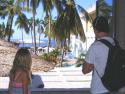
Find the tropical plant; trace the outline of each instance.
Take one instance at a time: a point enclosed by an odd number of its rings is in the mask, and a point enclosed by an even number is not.
[[[30,1],[32,8],[33,20],[33,28],[34,40],[34,50],[35,54],[37,54],[36,51],[37,50],[36,43],[36,37],[35,24],[35,18],[37,5],[39,0],[32,0]],[[28,1],[29,1],[30,0],[28,0]]]
[[[76,67],[80,67],[82,64],[83,66],[85,54],[80,54],[78,58],[77,59],[76,63]]]
[[[41,57],[43,59],[49,62],[51,62],[55,64],[55,65],[59,63],[58,57],[60,53],[61,52],[57,49],[56,49],[52,50],[52,51],[48,53],[44,53]]]

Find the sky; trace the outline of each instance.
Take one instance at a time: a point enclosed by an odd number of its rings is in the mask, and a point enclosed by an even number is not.
[[[90,6],[92,6],[92,4],[95,4],[96,0],[75,0],[76,2],[76,4],[78,4],[82,6],[82,7],[86,9]],[[14,34],[13,35],[12,39],[20,39],[23,38],[19,35],[21,35],[21,33],[20,29],[18,29],[14,26],[12,27],[15,27],[15,31],[16,30]],[[41,10],[42,8],[42,6],[41,6],[37,9],[37,13],[36,18],[42,19],[41,18],[44,14],[45,13]],[[26,40],[29,39],[27,40],[31,39],[30,33],[29,35],[28,35],[24,33],[24,40]],[[26,14],[28,18],[29,16],[29,18],[32,17],[32,15]],[[43,35],[40,37],[45,39],[44,35]],[[55,11],[53,13],[52,15],[55,15],[57,13],[54,13]],[[38,38],[38,33],[37,35],[37,40]],[[42,16],[41,17],[41,15],[42,15]]]
[[[96,4],[96,0],[75,0],[76,4],[80,5],[81,6],[86,9],[89,7],[90,7],[95,4]],[[21,30],[16,28],[15,24],[13,24],[13,28],[15,31],[11,39],[18,39],[18,40],[22,38],[21,35]],[[37,13],[36,18],[40,18],[39,19],[43,18],[44,14],[44,12],[42,10],[42,6],[41,6],[37,9]],[[24,33],[24,40],[31,39],[30,33],[29,35],[28,35]],[[112,0],[105,0],[107,3],[112,4]],[[25,15],[29,18],[33,16],[31,14],[27,14]],[[54,16],[56,13],[54,10],[52,14]],[[45,39],[43,34],[42,36],[40,37]],[[14,20],[15,21],[16,20],[16,16]],[[38,33],[37,35],[37,40],[38,38]],[[5,20],[6,20],[6,19],[5,18]],[[2,24],[2,21],[1,22]]]

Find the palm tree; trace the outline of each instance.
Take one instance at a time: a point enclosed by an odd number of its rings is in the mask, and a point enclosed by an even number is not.
[[[14,16],[17,14],[19,15],[21,12],[22,8],[20,6],[20,2],[21,4],[20,0],[16,0],[16,2],[13,0],[11,0],[10,3],[10,5],[9,3],[6,9],[6,11],[7,11],[9,16],[8,17],[7,25],[6,29],[6,33],[7,31],[9,33],[8,40],[9,42],[11,37],[11,35],[10,37],[12,27],[13,21]],[[14,4],[14,2],[15,2],[15,3]]]
[[[52,34],[51,30],[52,28],[51,27],[52,23],[51,19],[52,20],[50,16],[46,16],[44,19],[45,24],[44,22],[45,26],[45,31],[44,32],[46,36],[47,34],[48,40],[48,50],[47,50],[49,54],[49,50],[51,39],[51,34]]]
[[[88,22],[92,23],[93,20],[91,16],[84,8],[79,5],[78,4],[78,8],[82,14],[84,14],[86,21],[86,29],[87,29],[88,25]],[[86,31],[87,31],[87,30],[86,30]]]
[[[44,25],[43,27],[44,21],[42,20],[37,19],[36,21],[37,31],[39,34],[39,46],[40,46],[41,34],[42,34],[44,30]]]
[[[49,32],[51,29],[51,10],[53,9],[53,5],[54,7],[55,5],[58,12],[57,24],[55,26],[57,27],[56,31],[62,30],[59,32],[66,32],[64,33],[68,38],[70,41],[70,34],[72,33],[78,36],[78,35],[82,37],[80,38],[84,41],[85,40],[85,36],[83,30],[83,29],[80,18],[79,17],[78,12],[77,12],[74,0],[50,0],[51,1],[45,0],[38,0],[39,3],[41,1],[43,5],[43,8],[46,14],[47,17],[48,15],[49,21]],[[49,39],[48,44],[48,50],[49,52],[50,39],[49,37],[48,41]],[[30,0],[25,0],[28,1]],[[65,39],[66,41],[66,38]]]
[[[88,30],[88,23],[89,21],[92,25],[93,18],[92,20],[92,17],[84,8],[79,5],[78,4],[78,9],[80,12],[80,13],[84,15],[86,22],[86,33]],[[86,52],[87,50],[87,39],[86,41]]]
[[[6,19],[5,18],[8,14],[9,8],[7,7],[10,7],[12,5],[13,1],[1,0],[0,1],[0,16],[2,19]],[[12,32],[7,32],[6,28],[7,30],[7,27],[12,26],[8,24],[9,23],[11,23],[10,19],[8,20],[10,21],[7,21],[7,24],[9,25],[5,26],[5,25],[3,22],[0,26],[1,31],[0,29],[1,35],[0,33],[2,40],[4,38],[5,40],[7,36],[11,37],[14,32],[14,31],[11,27],[10,30]],[[9,18],[11,18],[9,15],[8,18]]]
[[[62,5],[64,1],[65,3],[65,0],[60,1],[62,0],[39,0],[39,3],[41,1],[42,2],[43,10],[44,10],[46,14],[46,18],[48,18],[48,33],[47,31],[48,35],[51,35],[51,29],[52,31],[51,27],[52,29],[51,24],[52,23],[51,20],[52,22],[51,12],[54,6],[55,6],[59,14],[62,12],[63,8]],[[51,38],[48,36],[48,52],[49,54],[49,50]]]
[[[55,28],[56,20],[52,20],[51,23],[51,32],[49,32],[49,26],[48,19],[50,18],[44,18],[46,19],[45,22],[46,22],[45,27],[45,31],[44,32],[45,36],[47,36],[50,40],[51,42],[51,38],[52,39],[56,40],[57,45],[61,45],[62,46],[59,46],[63,48],[64,44],[63,46],[62,43],[64,40],[65,38],[66,40],[66,34],[65,36],[64,32],[58,32],[60,31],[56,32]],[[61,65],[62,67],[63,55],[62,53]]]
[[[27,34],[29,34],[28,21],[27,17],[23,14],[20,14],[17,18],[16,23],[15,21],[15,25],[17,25],[17,28],[21,29],[24,29]],[[24,45],[23,34],[23,30],[22,31],[22,37],[23,47]]]
[[[38,2],[38,0],[31,0],[32,11],[33,17],[33,26],[34,38],[34,48],[35,56],[37,54],[36,51],[37,50],[36,43],[36,37],[35,24],[35,20],[36,10]],[[28,0],[28,1],[29,1],[30,0]]]
[[[49,18],[47,17],[45,17],[44,22],[44,28],[45,26],[44,33],[46,38],[47,36],[49,40],[50,38],[50,40],[55,37],[55,32],[54,27],[55,21],[53,20],[51,20],[51,29],[50,27],[51,31],[50,33],[49,28]]]
[[[62,58],[63,60],[64,49],[64,45],[66,45],[66,41],[67,37],[70,42],[70,35],[73,34],[77,36],[80,36],[81,40],[84,41],[85,41],[85,36],[82,24],[80,18],[78,14],[78,12],[76,8],[76,6],[74,0],[69,0],[63,4],[63,8],[64,6],[62,13],[59,14],[57,18],[57,21],[55,27],[56,25],[55,29],[57,33],[61,35],[61,34],[63,35],[62,38],[62,39],[64,42],[62,54]],[[61,33],[63,32],[63,34]]]
[[[61,0],[63,1],[59,0],[49,0],[51,1],[45,0],[38,0],[38,3],[41,1],[43,5],[43,8],[46,14],[47,17],[48,15],[49,19],[49,32],[51,29],[51,25],[50,27],[51,23],[51,10],[53,9],[53,5],[54,7],[55,5],[58,12],[58,16],[59,15],[57,20],[59,21],[59,17],[61,19],[60,17],[63,17],[63,22],[61,23],[64,23],[65,20],[65,22],[68,21],[71,22],[65,25],[67,25],[66,28],[68,27],[69,27],[69,30],[67,30],[68,32],[66,33],[69,33],[69,37],[70,35],[69,31],[70,33],[71,31],[75,34],[77,35],[79,34],[84,42],[85,38],[85,37],[82,26],[79,16],[77,12],[74,0]],[[71,24],[73,26],[68,26]],[[30,0],[26,0],[27,2]],[[65,28],[65,30],[63,29],[65,32],[66,30]],[[72,15],[73,13],[73,17]],[[48,47],[49,49],[49,46]]]
[[[65,32],[66,36],[67,34],[69,39],[70,38],[70,34],[75,34],[77,37],[79,35],[81,38],[83,42],[85,39],[84,31],[83,28],[80,18],[76,9],[75,3],[74,0],[68,0],[65,5],[65,8],[62,13],[58,16],[56,26],[57,28],[56,29],[57,31],[62,30],[59,32],[63,31],[61,32]]]
[[[53,2],[52,4],[53,0],[48,0],[50,1],[46,0],[41,0],[43,8],[44,12],[45,10],[46,16],[48,19],[49,26],[48,29],[49,29],[48,32],[49,33],[51,33],[51,19],[52,21],[51,15],[51,11],[53,8]],[[48,37],[48,52],[49,54],[50,41],[51,41],[50,37]],[[50,35],[51,34],[49,34],[49,35]]]
[[[36,0],[38,1],[34,0],[31,0],[32,4],[32,11],[35,11],[31,13],[33,13],[33,16],[35,14],[36,10],[36,5],[37,5],[41,4],[39,3],[42,2],[43,8],[44,12],[45,10],[46,16],[50,17],[49,18],[49,33],[51,29],[50,23],[51,25],[51,11],[53,7],[52,2],[54,0],[48,0],[50,1],[46,0]],[[50,40],[49,38],[48,41],[48,51],[49,53]],[[26,0],[27,4],[29,3],[29,0]],[[34,42],[36,40],[34,35]],[[35,16],[32,17],[34,18]],[[57,0],[57,1],[58,1],[59,0]],[[34,21],[35,21],[35,20],[34,19]],[[34,30],[35,30],[35,29],[34,28]]]
[[[22,0],[15,0],[17,1],[13,0],[1,0],[1,4],[0,8],[1,6],[0,13],[4,19],[6,15],[7,17],[8,15],[8,18],[6,26],[6,33],[4,34],[8,35],[8,39],[6,40],[10,41],[11,36],[12,32],[12,26],[14,17],[16,14],[20,14],[22,9],[20,5],[21,1]]]
[[[8,18],[7,24],[6,27],[6,33],[4,34],[8,35],[8,41],[10,41],[10,35],[12,26],[13,16],[9,14],[12,14],[13,10],[11,9],[13,9],[12,4],[13,6],[14,1],[8,1],[2,0],[1,1],[0,0],[1,4],[0,8],[1,7],[0,9],[0,13],[2,18],[5,18],[5,16],[9,15]],[[3,12],[3,10],[4,10],[4,11]],[[11,12],[10,13],[10,11],[11,11]]]

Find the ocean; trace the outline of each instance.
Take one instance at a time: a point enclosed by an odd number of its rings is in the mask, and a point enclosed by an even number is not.
[[[10,40],[13,42],[20,42],[19,45],[16,46],[22,47],[26,47],[31,48],[29,47],[34,47],[34,43],[33,45],[31,41],[33,40],[24,40],[24,44],[19,41],[21,40],[17,39]],[[38,41],[37,40],[36,46],[39,47],[47,47],[48,43],[48,40],[47,39],[45,40],[46,39],[42,40],[41,41],[40,45]],[[51,40],[50,45],[51,47],[55,47],[56,45],[56,41],[55,40]],[[28,42],[27,43],[27,41],[28,41]],[[29,43],[29,41],[30,41],[30,42]]]
[[[22,44],[20,40],[14,39],[10,41],[15,42],[19,42],[21,43],[17,46],[21,47],[25,47],[29,48],[34,47],[34,44],[32,44],[32,40],[28,41],[30,40],[25,40],[24,43],[25,41],[24,45],[23,42]],[[48,40],[46,39],[42,39],[40,45],[39,44],[38,40],[36,46],[38,47],[42,47],[43,48],[48,46]],[[72,59],[76,56],[72,53],[74,52],[69,52],[65,55],[65,59],[66,58]],[[50,43],[51,48],[52,47],[55,47],[56,46],[56,42],[53,38]]]

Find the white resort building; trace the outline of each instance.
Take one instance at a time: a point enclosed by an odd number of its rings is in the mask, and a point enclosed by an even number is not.
[[[73,34],[71,37],[71,41],[72,39],[70,46],[72,52],[71,52],[74,57],[77,57],[81,54],[86,54],[87,51],[89,47],[93,42],[95,40],[95,36],[93,30],[93,28],[91,22],[86,23],[86,19],[84,13],[80,13],[81,23],[82,21],[84,32],[86,37],[86,41],[84,42],[80,40],[81,39],[77,37],[77,39]],[[87,11],[91,16],[91,14],[95,16],[96,9],[96,5],[95,4],[91,6],[87,9]]]

